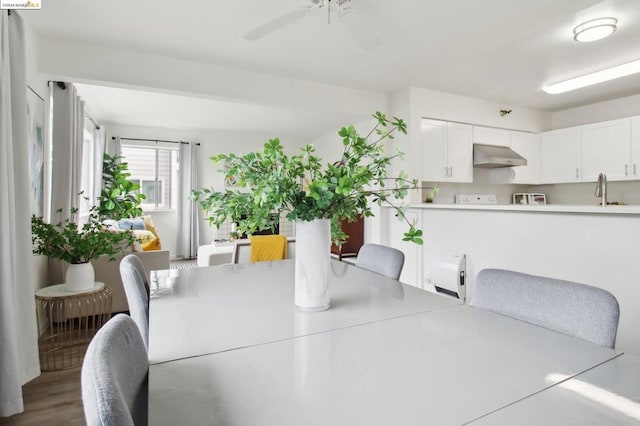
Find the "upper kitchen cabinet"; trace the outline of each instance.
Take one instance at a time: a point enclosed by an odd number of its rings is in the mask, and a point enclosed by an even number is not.
[[[423,119],[421,124],[422,148],[422,180],[440,182],[473,182],[473,133],[471,125],[447,122],[437,120]]]
[[[631,119],[622,119],[582,126],[582,136],[581,140],[582,154],[582,165],[581,182],[596,182],[599,173],[605,173],[609,181],[633,179],[633,163],[631,159]]]
[[[630,175],[630,179],[640,179],[640,116],[638,117],[633,117],[631,120],[631,154]]]
[[[511,143],[511,132],[507,130],[501,129],[478,126],[473,126],[473,143],[478,144],[501,146],[509,147]]]
[[[509,143],[503,146],[509,147],[527,160],[527,165],[491,169],[490,174],[491,183],[508,184],[540,184],[540,135],[522,131],[514,131],[502,130],[509,136]]]
[[[568,128],[541,133],[540,146],[540,162],[541,166],[540,173],[540,179],[541,183],[571,183],[580,181],[581,153],[580,127]]]
[[[525,184],[537,184],[540,180],[540,154],[539,135],[525,132],[515,131],[510,131],[510,146],[512,150],[524,157],[527,161],[527,166],[522,166],[510,167],[510,183]]]

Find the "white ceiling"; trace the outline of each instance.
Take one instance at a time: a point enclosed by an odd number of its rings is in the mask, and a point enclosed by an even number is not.
[[[321,135],[329,129],[337,131],[341,126],[363,120],[361,116],[326,112],[322,114],[299,110],[294,110],[192,97],[110,87],[81,84],[76,84],[79,94],[84,101],[91,116],[99,120],[131,125],[183,129],[214,129],[228,131],[269,133],[278,132],[270,137],[294,136],[306,138]]]
[[[51,0],[44,2],[42,11],[30,11],[22,15],[42,37],[76,41],[151,53],[282,76],[368,90],[387,92],[411,85],[548,111],[555,111],[604,100],[640,93],[640,76],[633,76],[560,95],[548,95],[541,91],[542,85],[640,58],[640,0],[447,0],[353,0],[354,12],[328,26],[325,13],[311,14],[257,41],[247,41],[241,36],[260,25],[308,4],[311,0],[237,0],[229,1],[127,0],[93,1]],[[610,37],[594,43],[580,44],[572,40],[572,28],[581,21],[598,16],[615,16],[619,21],[619,30]],[[369,31],[380,39],[380,45],[363,50],[346,27]],[[192,102],[211,116],[211,109],[222,107],[220,103],[198,99]],[[246,105],[233,105],[221,116],[232,122],[236,108],[260,108]],[[107,115],[110,108],[106,102],[103,107]],[[196,114],[191,125],[199,125]],[[255,112],[267,115],[266,109]]]

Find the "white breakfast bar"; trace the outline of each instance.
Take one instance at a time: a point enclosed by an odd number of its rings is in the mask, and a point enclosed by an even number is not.
[[[613,368],[626,358],[618,352],[460,303],[456,300],[412,287],[334,260],[330,280],[331,307],[328,311],[307,313],[296,309],[293,302],[293,260],[244,265],[229,265],[153,273],[150,313],[149,425],[425,425],[457,425],[476,421],[491,425],[493,417],[505,424],[532,410],[528,407],[517,410],[525,402],[544,405],[545,401],[533,398],[555,391],[558,384],[568,383],[601,368]]]

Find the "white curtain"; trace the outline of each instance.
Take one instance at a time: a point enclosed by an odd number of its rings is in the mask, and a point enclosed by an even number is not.
[[[92,169],[93,173],[93,184],[92,193],[93,197],[92,204],[97,205],[97,199],[100,195],[102,187],[103,157],[106,149],[106,131],[105,127],[101,125],[100,127],[92,126],[93,140],[94,144],[93,157],[93,165]]]
[[[52,94],[52,117],[51,121],[52,131],[51,194],[51,222],[56,223],[60,219],[57,210],[62,209],[62,219],[68,218],[72,207],[80,208],[82,200],[82,167],[84,136],[84,102],[77,96],[75,87],[69,83],[50,83]],[[54,259],[49,259],[48,266],[48,282],[54,284],[64,282],[63,263]]]
[[[178,193],[178,220],[177,251],[176,256],[180,258],[191,259],[196,257],[199,243],[199,233],[198,210],[196,203],[192,200],[191,193],[194,189],[197,189],[197,172],[196,163],[199,147],[196,143],[190,142],[181,142],[179,152]]]
[[[111,156],[113,156],[117,154],[120,154],[121,150],[121,139],[118,135],[107,142],[106,152]]]
[[[80,207],[81,195],[82,155],[84,136],[84,103],[77,95],[75,87],[69,83],[64,83],[64,89],[54,82],[52,86],[53,93],[52,144],[52,184],[51,207],[52,221],[57,221],[56,210],[63,209],[63,218],[69,214],[71,207]]]
[[[23,24],[21,18],[14,12],[9,16],[7,10],[1,10],[0,27],[0,245],[0,416],[9,416],[23,411],[22,385],[40,374],[38,354],[34,295],[35,287],[31,253],[30,198],[29,157],[27,139],[26,67]]]

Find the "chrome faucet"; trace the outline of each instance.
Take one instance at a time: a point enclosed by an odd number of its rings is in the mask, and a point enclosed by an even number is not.
[[[600,197],[601,199],[601,205],[606,207],[607,203],[606,197],[607,185],[607,179],[605,174],[601,172],[598,176],[597,183],[594,196],[596,197]]]

